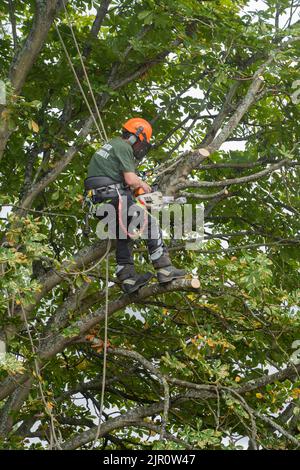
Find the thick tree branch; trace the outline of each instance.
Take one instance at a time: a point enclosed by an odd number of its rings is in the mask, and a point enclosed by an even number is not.
[[[36,11],[31,30],[22,47],[17,50],[12,62],[9,73],[9,79],[14,90],[15,94],[20,94],[28,74],[32,67],[44,43],[50,28],[58,11],[61,7],[61,0],[36,0]],[[12,131],[9,129],[7,120],[2,119],[0,126],[0,161],[1,159],[7,142]]]
[[[164,401],[160,401],[150,406],[143,406],[137,407],[117,417],[102,423],[99,436],[100,438],[113,431],[119,429],[126,427],[137,426],[140,424],[141,419],[158,414],[164,409]],[[97,426],[90,429],[79,434],[74,437],[67,440],[61,447],[65,450],[71,450],[76,449],[93,440],[97,434]],[[178,404],[190,400],[191,395],[187,394],[185,395],[179,395],[172,399],[170,403],[170,407],[174,407]]]
[[[190,188],[197,188],[204,187],[208,188],[213,187],[224,187],[236,184],[246,183],[250,182],[255,181],[275,171],[280,168],[286,164],[288,164],[289,160],[285,159],[278,163],[273,165],[266,169],[256,173],[239,178],[227,179],[219,181],[199,181],[201,182],[188,181],[185,183],[181,183],[177,185],[177,189]]]
[[[64,270],[66,273],[70,270],[74,272],[84,270],[92,263],[100,259],[105,253],[107,249],[107,242],[99,241],[91,246],[85,247],[76,254],[73,259],[68,260],[62,263],[61,273],[56,270],[51,270],[37,280],[41,286],[41,288],[34,296],[35,302],[24,307],[24,313],[28,319],[42,298],[65,278]],[[16,334],[17,329],[15,325],[9,325],[0,332],[0,339],[2,338],[8,341]],[[16,308],[14,314],[15,318],[19,317],[23,324],[22,308]],[[66,304],[75,305],[78,299],[77,294],[71,297]],[[62,305],[62,315],[67,311]],[[19,330],[21,327],[19,324]]]
[[[14,4],[13,0],[8,0],[9,14],[12,30],[13,42],[14,46],[14,50],[16,51],[18,46],[18,38],[17,34],[16,21]]]
[[[117,311],[134,302],[151,296],[174,291],[179,289],[185,291],[196,291],[192,286],[191,280],[179,279],[166,285],[158,284],[152,284],[140,289],[137,294],[129,296],[130,295],[122,295],[120,298],[109,303],[108,308],[108,318]],[[88,314],[82,319],[72,324],[75,328],[78,328],[78,338],[84,335],[93,327],[104,320],[105,312],[105,307],[102,307],[94,312]],[[63,350],[68,344],[72,343],[72,339],[65,338],[63,335],[59,334],[48,340],[47,346],[39,352],[43,360],[48,359],[58,352]]]
[[[102,0],[101,3],[98,8],[97,12],[96,17],[92,26],[90,34],[90,38],[85,46],[83,50],[83,57],[87,58],[89,55],[92,49],[91,40],[92,39],[97,37],[104,20],[108,12],[109,5],[111,4],[112,0]]]
[[[0,437],[5,438],[12,429],[14,422],[14,418],[13,414],[19,411],[22,405],[26,399],[29,393],[33,380],[34,379],[30,378],[23,384],[19,385],[13,393],[11,394],[2,408],[0,414]]]
[[[208,145],[203,146],[202,143],[200,149],[190,152],[185,152],[184,157],[178,164],[173,172],[162,177],[160,181],[160,188],[166,193],[171,195],[176,193],[176,190],[179,185],[184,182],[193,169],[198,168],[199,166],[206,157],[204,156],[201,147],[204,147],[210,154],[219,149],[237,127],[245,114],[255,101],[264,81],[263,74],[269,65],[275,61],[278,54],[299,39],[300,38],[295,37],[283,42],[276,50],[271,52],[268,58],[258,69],[253,76],[253,79],[246,94],[239,104],[235,109],[235,111],[226,124],[221,128],[220,126],[220,132],[212,139]]]
[[[15,93],[19,94],[25,82],[26,78],[40,51],[47,36],[49,30],[58,11],[61,7],[60,0],[36,0],[36,12],[31,30],[22,48],[16,54],[12,62],[9,74],[9,78],[13,87],[14,87]]]
[[[240,86],[240,82],[236,81],[231,86],[225,98],[224,102],[220,111],[214,120],[211,126],[209,131],[206,135],[202,143],[201,142],[201,147],[209,145],[213,140],[225,119],[230,112],[234,110],[234,106],[233,106],[232,102]]]
[[[291,365],[280,371],[269,375],[265,375],[256,379],[253,379],[241,385],[238,390],[240,394],[244,394],[251,391],[255,390],[259,388],[262,388],[269,384],[283,381],[287,379],[293,380],[299,376],[300,370],[300,364],[296,365]]]

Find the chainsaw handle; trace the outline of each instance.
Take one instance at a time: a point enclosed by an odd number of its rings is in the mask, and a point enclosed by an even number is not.
[[[135,189],[134,192],[134,196],[137,197],[141,195],[145,194],[145,192],[143,188],[141,187],[139,187]]]

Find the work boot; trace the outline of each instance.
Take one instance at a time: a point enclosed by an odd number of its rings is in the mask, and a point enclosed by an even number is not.
[[[141,274],[136,273],[134,266],[130,264],[124,265],[118,265],[117,270],[117,275],[118,279],[122,282],[121,286],[123,291],[128,294],[131,294],[135,292],[140,288],[149,282],[153,275],[151,272],[148,272]]]
[[[157,276],[159,283],[167,283],[180,278],[184,278],[186,274],[187,274],[185,270],[181,269],[177,269],[176,267],[172,265],[171,261],[168,255],[164,254],[157,260],[153,261],[153,265],[157,272]]]

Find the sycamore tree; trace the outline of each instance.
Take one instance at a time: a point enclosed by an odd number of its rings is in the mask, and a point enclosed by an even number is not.
[[[1,217],[0,380],[0,448],[5,449],[238,449],[242,444],[250,449],[297,449],[300,443],[299,318],[299,143],[300,139],[299,2],[292,0],[238,1],[228,0],[34,0],[3,0],[0,9],[0,100]],[[193,206],[203,201],[205,209],[205,240],[198,251],[189,251],[180,240],[168,241],[174,262],[199,276],[200,288],[192,288],[187,278],[162,286],[154,281],[132,297],[123,294],[115,278],[114,245],[97,239],[94,220],[89,237],[84,236],[83,184],[89,159],[104,140],[87,79],[88,76],[108,137],[118,135],[125,119],[139,115],[153,122],[154,145],[141,170],[154,169],[160,191],[169,195],[184,195]],[[146,270],[147,256],[142,242],[136,244],[136,261]],[[89,103],[90,112],[75,79],[66,50]],[[108,345],[104,352],[106,312]],[[85,76],[78,50],[87,69]]]

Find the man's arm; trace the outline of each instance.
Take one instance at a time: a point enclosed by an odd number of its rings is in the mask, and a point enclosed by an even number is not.
[[[142,180],[133,172],[125,172],[123,173],[126,184],[131,187],[135,189],[141,187],[143,188],[146,193],[150,193],[151,192],[151,188],[147,183]]]

